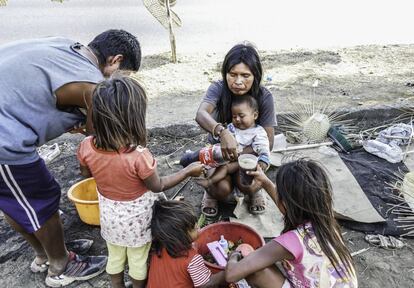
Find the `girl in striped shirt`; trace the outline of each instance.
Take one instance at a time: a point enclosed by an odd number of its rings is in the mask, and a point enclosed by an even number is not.
[[[183,201],[165,200],[159,200],[154,203],[151,227],[153,238],[153,252],[151,257],[150,264],[147,288],[157,288],[161,287],[165,288],[216,287],[225,283],[223,271],[213,275],[204,263],[202,256],[193,248],[192,243],[198,236],[197,218],[193,208],[189,203]]]

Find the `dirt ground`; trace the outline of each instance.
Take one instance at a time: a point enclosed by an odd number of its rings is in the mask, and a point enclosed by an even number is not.
[[[404,103],[411,100],[414,95],[414,64],[412,60],[414,55],[414,45],[400,45],[378,46],[372,46],[360,46],[331,50],[311,50],[261,51],[264,72],[263,83],[274,95],[276,112],[284,112],[289,111],[298,103],[308,102],[311,97],[334,99],[331,105],[332,109],[347,107],[364,108],[381,105],[392,105]],[[179,55],[179,61],[176,65],[169,62],[169,54],[150,56],[143,59],[142,70],[137,74],[147,88],[150,100],[148,119],[149,127],[162,126],[174,123],[189,123],[193,122],[198,105],[211,81],[221,79],[220,68],[225,55],[211,53],[209,54]],[[318,88],[311,87],[316,79],[319,83]]]
[[[275,96],[276,112],[290,111],[295,104],[308,102],[311,97],[333,97],[332,108],[349,108],[353,109],[409,103],[414,95],[414,45],[393,45],[389,46],[361,46],[325,51],[311,50],[261,51],[264,69],[264,83]],[[195,126],[193,119],[199,103],[210,82],[220,78],[219,67],[224,56],[212,53],[207,55],[179,55],[179,64],[170,64],[167,54],[149,56],[143,59],[143,65],[138,77],[145,83],[149,96],[148,127],[151,127],[149,147],[158,160],[158,170],[162,176],[178,170],[179,166],[174,164],[185,150],[202,146],[207,136]],[[365,234],[343,228],[343,234],[351,253],[370,247],[368,251],[354,256],[360,287],[414,287],[414,240],[403,240],[408,245],[400,250],[390,251],[370,246],[363,238]],[[61,210],[67,240],[82,238],[94,239],[95,243],[90,251],[91,255],[106,254],[106,248],[100,236],[98,227],[89,226],[81,222],[74,207],[66,197],[66,193],[69,187],[81,179],[75,154],[76,149],[83,136],[70,134],[66,134],[50,143],[58,143],[63,153],[48,166],[62,187]],[[19,235],[13,232],[0,215],[0,287],[45,287],[44,282],[45,274],[34,274],[30,272],[29,265],[34,256],[30,248]],[[202,190],[191,181],[179,192],[194,205],[199,214]],[[109,287],[109,278],[105,273],[95,279],[70,285],[69,287]],[[165,193],[171,197],[184,184],[181,184]],[[320,82],[317,88],[311,88],[316,79]],[[187,124],[181,125],[166,126],[172,124]],[[272,168],[269,173],[276,172]]]

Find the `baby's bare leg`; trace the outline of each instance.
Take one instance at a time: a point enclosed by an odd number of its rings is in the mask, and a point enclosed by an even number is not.
[[[235,172],[238,170],[238,163],[236,162],[233,162],[217,167],[212,175],[205,179],[195,179],[196,183],[203,187],[207,189],[216,184],[222,180],[226,178],[226,176]]]
[[[222,180],[226,178],[227,175],[232,174],[238,170],[238,166],[239,167],[237,162],[231,162],[217,168],[214,174],[210,176],[210,179],[212,184],[216,184]]]

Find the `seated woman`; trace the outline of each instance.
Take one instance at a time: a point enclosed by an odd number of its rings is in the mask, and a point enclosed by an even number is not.
[[[238,144],[238,152],[247,147],[251,147],[258,156],[258,162],[264,171],[268,168],[270,161],[270,152],[268,136],[265,130],[259,125],[255,123],[258,117],[258,104],[256,100],[249,95],[243,95],[232,100],[231,111],[232,109],[232,122],[227,126],[227,130],[231,132],[235,138]],[[213,173],[208,173],[210,176],[204,179],[197,179],[196,183],[207,189],[214,188],[214,184],[224,179],[228,175],[239,171],[239,163],[236,161],[233,162],[223,161],[220,144],[218,143],[212,146],[203,148],[201,150],[185,154],[179,162],[186,167],[191,162],[200,161],[208,167],[217,167]],[[235,178],[238,186],[245,185],[249,186],[251,177],[245,177],[240,174],[240,183],[238,183],[239,179]],[[255,212],[265,212],[263,210]],[[218,162],[215,158],[219,158]]]
[[[202,128],[211,133],[209,140],[212,144],[216,143],[220,143],[223,156],[227,161],[236,161],[238,157],[237,149],[238,144],[234,136],[225,126],[232,122],[232,118],[231,105],[234,98],[245,95],[250,95],[257,100],[259,109],[258,114],[257,124],[263,127],[267,134],[269,143],[269,147],[273,147],[274,132],[274,128],[276,121],[274,110],[274,102],[273,95],[267,89],[260,85],[262,78],[262,68],[259,56],[256,50],[252,45],[247,43],[234,46],[227,54],[222,65],[222,80],[212,83],[208,89],[207,92],[200,105],[196,115],[196,121]],[[222,201],[226,200],[236,186],[241,192],[250,196],[250,204],[249,211],[254,214],[262,213],[265,209],[264,195],[258,192],[261,187],[257,185],[244,186],[237,182],[236,172],[215,183],[204,194],[202,206],[202,213],[209,217],[217,215],[218,210],[217,201]],[[246,147],[242,153],[255,153],[251,147]]]

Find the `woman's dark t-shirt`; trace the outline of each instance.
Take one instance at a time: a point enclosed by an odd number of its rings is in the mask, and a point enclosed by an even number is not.
[[[259,115],[258,119],[257,124],[263,127],[272,127],[277,125],[275,113],[274,108],[274,100],[273,96],[269,90],[262,86],[260,88],[261,92],[259,98],[257,99],[259,107]],[[208,89],[202,101],[210,104],[214,106],[214,109],[211,115],[216,121],[218,118],[218,114],[216,108],[220,97],[224,88],[223,85],[224,85],[222,80],[220,80],[211,84]],[[231,111],[228,112],[231,113]]]

